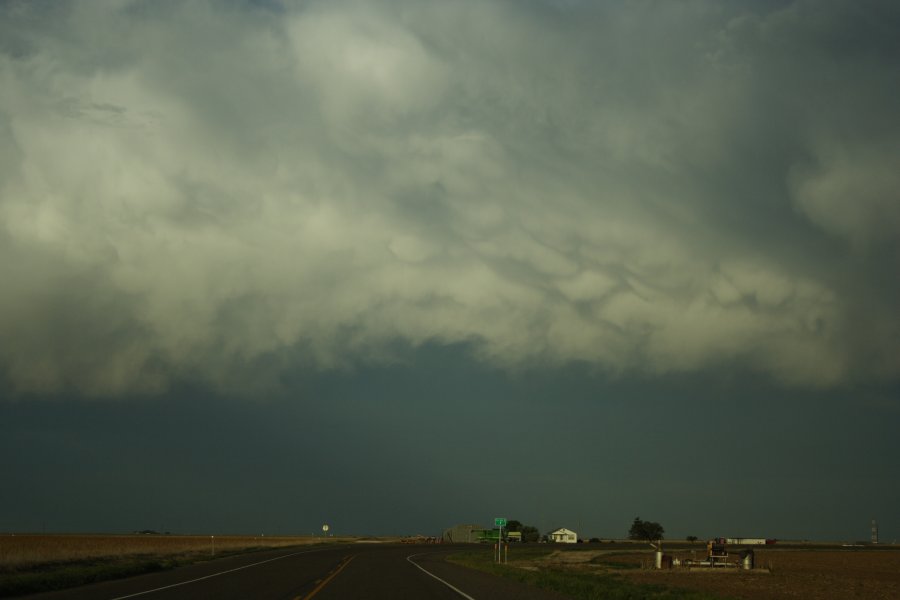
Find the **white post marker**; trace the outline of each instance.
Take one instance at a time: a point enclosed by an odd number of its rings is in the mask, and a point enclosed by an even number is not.
[[[323,536],[323,537],[327,536],[327,532],[328,532],[330,528],[328,524],[327,523],[322,526]]]

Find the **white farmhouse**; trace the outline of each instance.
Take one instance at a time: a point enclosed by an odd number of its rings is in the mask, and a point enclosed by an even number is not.
[[[553,531],[548,534],[550,541],[557,543],[577,543],[577,535],[575,532],[565,528],[560,528],[554,531]]]

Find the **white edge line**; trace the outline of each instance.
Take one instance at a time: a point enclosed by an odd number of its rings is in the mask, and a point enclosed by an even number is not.
[[[110,600],[123,600],[156,592],[200,581],[264,564],[267,563],[302,554],[322,551],[334,548],[322,548],[320,549],[300,551],[251,564],[215,573],[202,577],[173,584],[153,589],[117,597]]]
[[[426,574],[442,583],[461,596],[469,600],[475,600],[475,599],[439,577],[428,571],[412,560],[414,557],[423,555],[422,553],[408,556],[406,560]]]

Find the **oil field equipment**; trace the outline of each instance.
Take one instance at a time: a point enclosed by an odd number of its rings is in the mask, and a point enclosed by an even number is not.
[[[722,566],[726,566],[728,555],[725,538],[716,538],[707,542],[707,559],[711,567]]]

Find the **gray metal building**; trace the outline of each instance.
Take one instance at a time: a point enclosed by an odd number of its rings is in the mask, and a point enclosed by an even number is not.
[[[442,535],[442,541],[446,543],[477,543],[479,538],[478,533],[484,529],[482,525],[465,524],[454,526],[445,530]]]

